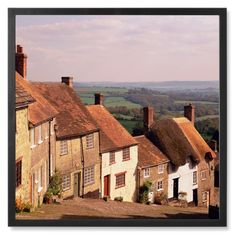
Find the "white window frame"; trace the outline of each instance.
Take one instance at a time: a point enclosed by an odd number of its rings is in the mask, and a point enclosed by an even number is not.
[[[42,125],[39,125],[38,128],[38,144],[41,144],[43,141],[43,137],[42,132],[43,134],[42,129]]]
[[[194,171],[193,174],[193,185],[197,185],[198,181],[197,175],[197,171]]]
[[[49,123],[45,123],[45,139],[48,139],[49,137]]]
[[[122,152],[122,161],[129,161],[131,159],[130,154],[130,148],[124,148]]]
[[[110,152],[109,155],[109,165],[115,164],[116,163],[116,159],[115,152]],[[111,159],[114,158],[114,160]],[[114,155],[114,156],[113,157],[113,155]]]
[[[43,175],[42,177],[43,173],[43,166],[40,166],[38,170],[38,192],[40,193],[41,192],[43,188],[42,183],[43,185],[42,181],[43,183]]]
[[[65,191],[71,188],[71,175],[69,174],[65,175],[63,175],[62,178],[62,190]]]
[[[91,149],[94,148],[94,133],[92,133],[87,135],[86,136],[86,147],[87,149]]]
[[[66,140],[61,140],[60,143],[60,156],[65,155],[69,154],[68,153],[68,141]]]
[[[206,191],[202,192],[202,201],[203,203],[207,202],[207,197],[208,193],[209,192]]]
[[[84,170],[84,184],[85,186],[89,185],[94,184],[95,180],[95,166],[89,166],[91,167],[86,167]]]
[[[201,180],[206,180],[207,178],[207,172],[208,171],[204,170],[202,171],[201,172]]]
[[[160,174],[164,173],[164,164],[160,164],[159,166],[158,164],[158,174]]]
[[[150,177],[150,168],[146,168],[142,171],[144,171],[144,178],[146,178]]]
[[[115,180],[115,189],[116,189],[120,188],[125,187],[126,183],[126,172],[123,173],[115,175],[116,179]],[[125,182],[121,184],[117,184],[119,183],[119,178],[121,178],[122,176],[122,180]]]
[[[35,128],[33,127],[31,128],[30,129],[30,142],[31,148],[32,148],[36,147],[35,136]]]
[[[159,180],[158,182],[157,180],[157,191],[159,191],[163,190],[163,180]]]

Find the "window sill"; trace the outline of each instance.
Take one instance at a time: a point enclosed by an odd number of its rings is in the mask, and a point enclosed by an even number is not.
[[[120,185],[122,186],[116,186],[115,189],[119,189],[120,188],[125,187],[125,185]]]
[[[43,141],[41,139],[38,143],[39,145],[43,143]]]
[[[161,172],[158,172],[158,174],[163,174],[164,172],[165,171]]]
[[[109,163],[110,166],[116,164],[116,162],[112,162],[114,163]]]
[[[38,189],[38,193],[40,193],[43,189],[43,187],[39,187]]]
[[[46,139],[45,140],[49,138],[48,136],[44,138]]]
[[[147,176],[144,176],[144,178],[149,178],[150,176],[151,175]]]
[[[163,188],[159,189],[156,190],[158,191],[163,191]]]
[[[64,154],[60,154],[60,156],[68,155],[68,153],[62,153]]]
[[[84,184],[84,187],[86,187],[95,183],[95,181],[92,182]]]
[[[32,149],[34,148],[38,145],[35,144],[29,147]]]
[[[130,158],[128,159],[122,160],[122,162],[128,161],[131,160]]]

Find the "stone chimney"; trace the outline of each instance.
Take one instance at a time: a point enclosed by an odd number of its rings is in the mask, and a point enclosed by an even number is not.
[[[189,105],[185,106],[184,107],[184,116],[191,121],[191,122],[194,126],[195,118],[195,107],[190,103]]]
[[[96,93],[94,94],[95,98],[95,105],[103,105],[104,99],[104,95],[100,93]]]
[[[72,88],[73,88],[73,77],[61,77],[61,82]]]
[[[209,145],[211,149],[215,152],[217,152],[217,141],[215,140],[210,140],[210,141]]]
[[[15,57],[15,68],[18,73],[25,79],[26,79],[27,73],[27,55],[23,53],[23,47],[19,45],[17,45],[17,49]]]
[[[147,130],[148,132],[150,128],[154,121],[154,111],[153,107],[151,107],[147,106],[149,107],[144,107],[143,110],[143,124],[145,132],[146,134]]]

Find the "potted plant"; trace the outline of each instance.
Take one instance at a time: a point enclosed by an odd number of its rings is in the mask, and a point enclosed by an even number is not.
[[[52,189],[48,189],[44,196],[44,202],[47,204],[51,204],[53,201],[53,194],[51,190]]]

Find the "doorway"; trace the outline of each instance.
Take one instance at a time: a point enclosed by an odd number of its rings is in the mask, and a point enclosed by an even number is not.
[[[104,194],[102,195],[107,196],[111,195],[110,194],[110,187],[109,189],[110,183],[110,175],[106,175],[105,177],[104,175]]]
[[[198,189],[193,189],[193,202],[195,205],[196,207],[198,204]]]
[[[174,180],[173,178],[173,197],[178,199],[179,185],[179,178],[175,178]]]
[[[77,172],[79,173],[75,173],[74,176],[74,197],[79,197],[81,196],[80,192],[81,180],[81,172]]]

